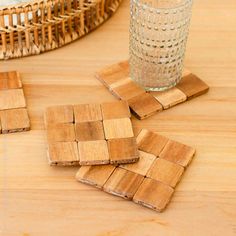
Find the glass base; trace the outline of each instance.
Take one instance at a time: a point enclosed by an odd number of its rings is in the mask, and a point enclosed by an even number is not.
[[[172,88],[176,86],[178,82],[174,82],[176,83],[169,85],[171,86],[159,87],[142,87],[147,91],[164,91]]]

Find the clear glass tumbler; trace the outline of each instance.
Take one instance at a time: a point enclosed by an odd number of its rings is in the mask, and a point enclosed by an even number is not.
[[[165,90],[174,86],[180,81],[183,68],[183,63],[190,21],[191,17],[192,3],[193,0],[131,0],[130,40],[130,75],[132,79],[147,90],[154,91],[160,91]]]

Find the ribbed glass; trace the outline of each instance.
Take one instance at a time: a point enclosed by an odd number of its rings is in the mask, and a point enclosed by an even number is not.
[[[131,0],[130,40],[130,68],[131,78],[147,90],[154,91],[160,91],[165,90],[174,86],[180,81],[182,73],[184,56],[185,52],[191,15],[192,4],[192,0]]]

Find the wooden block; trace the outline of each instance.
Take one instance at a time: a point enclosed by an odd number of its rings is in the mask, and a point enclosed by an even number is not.
[[[77,144],[76,142],[57,142],[55,143],[49,143],[48,148],[48,157],[50,165],[69,166],[75,165],[79,165],[79,158]]]
[[[187,100],[187,96],[180,90],[177,88],[175,87],[168,90],[161,92],[151,92],[151,95],[155,97],[159,103],[163,106],[164,109],[167,109],[174,106]]]
[[[144,178],[144,177],[140,175],[124,169],[117,167],[105,184],[103,188],[105,192],[111,193],[111,194],[122,197],[128,199],[132,199],[135,193],[142,182]]]
[[[120,62],[120,63],[109,66],[100,71],[96,73],[96,77],[107,87],[108,87],[112,84],[128,76],[129,76],[129,68],[128,61],[123,61],[125,62]]]
[[[49,107],[46,109],[45,116],[45,121],[46,125],[54,123],[73,123],[74,119],[73,112],[73,106],[69,105],[63,105],[61,106],[55,106]]]
[[[126,164],[120,165],[120,167],[133,172],[144,176],[146,175],[148,171],[151,167],[156,158],[156,156],[152,154],[147,153],[142,151],[139,151],[139,161],[135,163],[131,164]]]
[[[188,165],[191,161],[195,153],[195,149],[191,147],[175,141],[169,140],[168,142],[159,156],[164,159],[169,161],[180,165],[184,167],[188,166]]]
[[[110,163],[112,164],[131,163],[137,162],[139,159],[137,146],[136,139],[134,138],[124,138],[122,139],[114,139],[108,140],[108,148],[110,156]]]
[[[184,171],[184,168],[181,166],[174,163],[161,158],[157,158],[150,169],[147,174],[147,177],[161,182],[170,186],[174,188],[180,180],[182,175]]]
[[[0,90],[0,110],[12,109],[17,108],[22,108],[26,107],[26,105],[23,90],[21,89],[11,89],[7,90]]]
[[[55,124],[49,125],[45,128],[47,128],[47,138],[49,143],[54,142],[71,142],[75,141],[75,133],[74,124],[72,123],[59,123]]]
[[[115,88],[113,84],[112,91],[115,95],[123,100],[129,101],[128,100],[137,96],[139,96],[146,93],[144,89],[139,86],[134,82],[130,79],[126,80],[119,86],[116,85]]]
[[[107,119],[122,118],[127,118],[131,117],[130,110],[127,102],[125,101],[114,101],[116,102],[105,103],[101,104],[102,113],[103,119]]]
[[[85,122],[77,123],[75,124],[76,136],[76,140],[79,141],[87,141],[100,140],[104,140],[105,138],[104,134],[103,125],[102,121],[95,121],[91,122]]]
[[[0,73],[0,90],[5,89],[13,89],[22,88],[22,85],[19,73],[15,71],[12,71],[8,72],[4,72]]]
[[[80,164],[83,165],[95,165],[108,164],[109,162],[109,154],[107,144],[105,140],[100,140],[98,141],[94,141],[78,142],[79,153],[80,159]]]
[[[116,167],[112,165],[104,165],[100,166],[84,166],[80,167],[80,168],[76,175],[76,179],[79,181],[87,184],[92,185],[98,188],[102,188],[103,186],[110,176],[115,169]]]
[[[102,120],[102,116],[100,104],[77,104],[79,105],[75,105],[74,108],[75,121],[76,123],[80,122],[84,122],[97,121]]]
[[[163,109],[162,106],[153,96],[148,93],[145,93],[141,94],[128,100],[128,103],[130,107],[133,112],[139,119],[143,119],[148,117],[152,115],[157,112],[161,111]]]
[[[205,93],[209,90],[209,89],[208,85],[195,75],[194,74],[190,74],[188,75],[183,77],[180,82],[175,86],[179,89],[184,93],[185,93],[188,99],[190,99],[196,97]]]
[[[0,116],[1,119],[2,133],[8,133],[17,132],[26,131],[30,129],[30,123],[27,111],[25,108],[20,108],[18,109],[13,109],[1,111]]]
[[[134,196],[133,200],[134,202],[142,205],[157,211],[161,212],[165,209],[171,198],[175,190],[171,187],[155,180],[149,178],[145,178],[141,185]]]
[[[129,118],[122,118],[120,119],[115,119],[107,120],[103,120],[103,122],[105,134],[106,139],[110,139],[125,138],[133,137],[134,136],[131,122]]]
[[[137,141],[139,150],[149,153],[150,153],[156,156],[160,156],[159,155],[167,143],[168,142],[168,138],[165,137],[151,131],[149,131],[145,129],[142,129],[137,138]]]

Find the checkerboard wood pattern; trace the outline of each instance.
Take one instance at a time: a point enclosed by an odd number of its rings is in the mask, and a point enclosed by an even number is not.
[[[0,133],[4,133],[3,134],[16,132],[27,131],[30,129],[30,123],[28,113],[26,107],[26,103],[22,86],[22,84],[19,73],[15,71],[11,71],[9,72],[1,72],[0,75]]]
[[[75,165],[94,165],[115,164],[132,163],[139,160],[136,140],[134,137],[133,130],[130,118],[131,114],[130,113],[129,107],[126,101],[116,101],[114,102],[99,104],[82,104],[62,106],[55,106],[47,108],[45,114],[45,125],[47,133],[48,147],[48,153],[49,163],[52,165],[60,165],[64,166]]]
[[[81,182],[92,185],[99,188],[108,193],[130,200],[134,201],[134,202],[160,212],[164,210],[170,201],[175,189],[187,167],[190,163],[195,153],[195,149],[191,147],[175,141],[151,131],[143,129],[138,135],[137,140],[139,151],[139,161],[132,164],[121,164],[117,166],[110,165],[98,166],[84,166],[80,168],[76,175],[76,179]]]
[[[96,73],[96,77],[106,86],[113,95],[122,100],[127,101],[133,113],[140,119],[144,119],[156,113],[170,108],[174,106],[206,93],[209,89],[208,85],[195,75],[190,72],[186,70],[183,73],[183,77],[179,84],[172,88],[168,90],[161,92],[147,92],[142,88],[137,85],[129,76],[129,65],[128,61],[125,61],[109,66]]]

